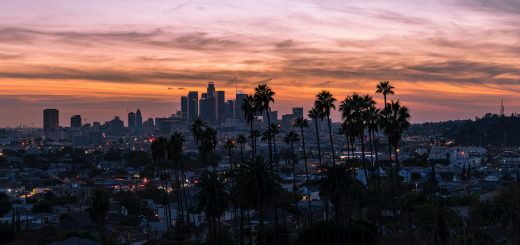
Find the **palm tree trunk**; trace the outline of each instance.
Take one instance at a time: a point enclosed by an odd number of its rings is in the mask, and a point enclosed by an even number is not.
[[[296,188],[295,171],[295,161],[294,150],[292,140],[290,144],[291,150],[292,167],[293,183],[293,192],[296,197]]]
[[[323,166],[322,165],[321,149],[320,142],[319,131],[317,118],[314,118],[315,123],[316,139],[318,151],[319,167]],[[329,221],[329,202],[326,200],[324,200],[325,214],[325,220]],[[321,177],[323,177],[323,173],[324,172],[320,171]]]
[[[331,116],[327,115],[327,119],[329,131],[329,135],[331,147],[331,153],[333,165],[336,165],[335,158],[335,154],[333,141],[331,127],[331,122],[330,117]]]
[[[367,189],[369,189],[369,180],[368,173],[365,161],[366,159],[365,155],[365,151],[364,134],[362,133],[361,132],[360,136],[362,152],[362,165],[365,177],[365,180],[367,185]]]
[[[379,233],[382,234],[383,230],[382,225],[381,202],[380,197],[380,173],[378,159],[378,155],[376,141],[374,131],[371,130],[369,133],[370,135],[370,144],[371,152],[373,148],[372,158],[374,158],[374,153],[375,155],[375,163],[372,159],[375,170],[374,172],[378,171],[377,172],[375,183],[376,205],[377,212],[378,222]]]
[[[253,125],[253,119],[250,123],[251,140],[252,146],[252,159],[255,159],[256,153],[256,140],[253,134],[254,130]]]
[[[388,144],[389,152],[390,170],[391,186],[392,198],[393,214],[394,228],[394,232],[397,232],[397,219],[396,206],[395,193],[395,189],[394,184],[395,186],[394,175],[394,170],[392,162],[392,148],[389,139],[389,146]]]
[[[240,200],[240,238],[239,243],[240,245],[244,245],[244,207],[243,202],[244,201]]]
[[[241,157],[241,161],[244,162],[244,152],[243,147],[244,149],[244,144],[242,143],[240,143]]]
[[[318,118],[314,119],[315,123],[316,136],[316,140],[317,144],[318,152],[319,165],[321,168],[322,164],[321,152],[320,141],[319,134],[318,123],[317,119]]]
[[[304,158],[304,163],[305,169],[306,179],[305,183],[307,187],[308,203],[309,212],[308,219],[309,219],[307,223],[312,224],[312,217],[311,198],[309,180],[309,175],[307,161],[306,150],[305,139],[303,130],[303,126],[300,127],[301,132],[302,142],[302,146]]]
[[[268,142],[269,158],[269,162],[271,174],[274,180],[275,175],[274,174],[273,157],[272,146],[271,129],[270,108],[268,107],[266,112],[267,116],[268,124]],[[272,199],[272,202],[274,210],[274,220],[273,237],[273,241],[275,245],[278,244],[277,239],[278,220],[277,205],[276,200]]]

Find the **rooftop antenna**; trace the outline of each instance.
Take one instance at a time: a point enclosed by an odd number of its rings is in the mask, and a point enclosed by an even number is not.
[[[500,116],[502,116],[502,118],[505,114],[504,103],[502,98],[501,103],[500,112]]]

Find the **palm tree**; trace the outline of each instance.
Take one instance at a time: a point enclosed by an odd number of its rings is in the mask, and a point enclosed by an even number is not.
[[[258,112],[254,97],[250,95],[246,95],[248,96],[243,100],[241,107],[244,112],[245,119],[246,123],[250,123],[250,134],[253,135],[253,130],[254,130],[253,126],[256,113]],[[252,158],[255,158],[256,154],[256,143],[255,138],[251,137]]]
[[[271,173],[274,179],[273,153],[272,144],[272,139],[270,111],[270,104],[274,102],[274,96],[276,93],[266,84],[259,84],[255,89],[254,99],[259,113],[261,114],[265,112],[267,116],[268,145],[269,159],[269,165]],[[273,199],[274,215],[274,228],[273,230],[274,234],[273,239],[274,237],[274,244],[277,244],[277,238],[278,220],[277,207],[276,200]]]
[[[393,147],[395,152],[396,171],[400,171],[400,165],[398,159],[399,148],[398,147],[402,137],[403,133],[407,130],[410,125],[410,116],[408,108],[405,106],[401,106],[399,100],[395,102],[393,100],[385,107],[384,113],[386,116],[384,127],[385,134],[388,136],[391,147]]]
[[[236,148],[236,143],[234,139],[229,139],[225,141],[224,148],[228,153],[229,163],[230,163],[230,167],[233,168],[232,155],[232,150]]]
[[[382,233],[383,232],[381,204],[381,183],[380,166],[378,156],[378,144],[376,139],[375,134],[379,129],[381,122],[381,117],[380,110],[373,105],[367,111],[367,116],[368,122],[367,120],[368,126],[369,140],[371,152],[371,161],[376,174],[376,182],[375,186],[376,192],[376,207],[377,211],[379,228],[379,232]]]
[[[380,81],[380,82],[376,87],[376,93],[380,93],[383,94],[384,98],[384,104],[386,108],[387,102],[387,95],[392,95],[394,94],[394,90],[392,89],[396,88],[392,86],[389,81]]]
[[[304,128],[310,127],[307,119],[303,118],[297,118],[295,121],[294,126],[299,127],[301,136],[303,153],[305,170],[306,178],[307,194],[308,198],[309,218],[308,216],[309,220],[308,219],[309,224],[312,224],[312,217],[311,198],[310,191],[309,178],[309,174],[307,161],[306,148],[304,133]]]
[[[322,166],[321,151],[319,133],[318,122],[318,118],[320,118],[320,110],[315,107],[313,107],[308,113],[308,117],[312,119],[314,121],[315,127],[316,139],[318,151],[319,166]]]
[[[343,120],[342,125],[340,130],[340,134],[342,134],[346,137],[347,151],[347,157],[349,153],[349,150],[352,150],[352,159],[354,159],[353,138],[352,140],[353,128],[353,111],[352,98],[353,97],[349,96],[343,100],[340,104],[339,107],[339,111],[341,112],[342,122]]]
[[[342,223],[341,209],[342,201],[345,196],[342,196],[345,191],[351,187],[352,181],[349,175],[347,168],[343,163],[339,165],[327,166],[323,166],[322,170],[325,174],[324,178],[320,179],[318,182],[320,193],[320,197],[325,200],[332,202],[335,206],[335,219],[337,223]]]
[[[265,131],[264,132],[261,139],[263,141],[268,141],[268,143],[270,138],[273,146],[273,152],[274,164],[272,165],[276,166],[276,171],[274,171],[278,174],[279,173],[279,169],[277,156],[276,151],[277,153],[276,142],[276,135],[279,134],[279,126],[275,124],[271,124],[270,129]]]
[[[296,195],[297,188],[296,184],[295,167],[295,166],[294,143],[300,141],[299,136],[295,131],[291,131],[287,133],[284,138],[284,142],[289,145],[290,145],[291,151],[292,164],[293,184],[293,190],[295,197]]]
[[[90,211],[95,213],[93,213],[94,220],[96,220],[98,224],[99,234],[102,240],[103,245],[104,244],[108,244],[106,242],[106,219],[107,213],[109,209],[109,199],[108,195],[105,190],[99,189],[94,192],[94,194],[92,200],[91,208]]]
[[[333,140],[332,136],[331,123],[330,116],[331,110],[335,109],[335,107],[334,103],[336,100],[333,96],[329,91],[324,90],[322,91],[316,95],[315,106],[320,112],[320,117],[322,120],[326,117],[328,124],[329,131],[329,135],[331,147],[331,152],[333,165],[335,165],[335,156]]]
[[[238,137],[236,139],[236,144],[237,142],[240,146],[241,156],[241,160],[243,163],[244,159],[244,146],[247,141],[246,137],[245,136],[241,134],[242,135],[238,135]]]
[[[255,129],[254,128],[251,132],[249,137],[251,138],[252,142],[253,152],[254,150],[255,154],[253,154],[252,158],[256,158],[256,145],[257,139],[261,136],[259,131]]]
[[[207,126],[205,122],[202,119],[198,118],[196,119],[195,119],[191,127],[191,130],[195,140],[195,143],[198,144],[201,139],[202,135],[204,131]]]
[[[260,244],[265,244],[265,231],[264,226],[265,212],[264,212],[266,204],[277,198],[281,188],[277,180],[270,172],[267,162],[260,156],[241,165],[236,176],[237,195],[239,195],[241,199],[246,201],[256,208],[259,218],[259,226],[258,228]]]
[[[210,157],[217,145],[217,131],[214,129],[210,127],[206,127],[206,128],[202,133],[200,137],[200,143],[198,149],[202,157],[203,163],[207,166],[211,165],[215,168],[216,167],[212,157]]]
[[[184,219],[183,211],[182,206],[182,197],[183,193],[181,183],[185,183],[184,174],[180,161],[182,155],[183,145],[185,141],[184,137],[180,132],[176,132],[172,134],[172,135],[168,143],[168,158],[172,160],[174,164],[175,172],[175,177],[176,175],[175,182],[177,191],[178,201],[179,204],[177,206],[180,222],[183,223]],[[187,210],[187,203],[184,204]],[[186,198],[183,200],[186,201]]]
[[[198,210],[204,210],[209,227],[209,236],[208,243],[217,244],[217,240],[219,233],[217,228],[217,224],[221,216],[222,216],[229,206],[229,193],[223,178],[219,178],[216,172],[206,172],[199,177],[199,182],[195,186],[196,191],[195,194],[195,198],[198,202]]]
[[[171,221],[171,217],[169,214],[170,211],[169,206],[170,205],[169,200],[169,196],[167,192],[168,186],[165,180],[166,175],[163,169],[164,161],[166,157],[166,153],[168,152],[168,140],[163,137],[159,137],[153,141],[151,145],[152,155],[155,164],[158,169],[160,182],[161,187],[163,191],[163,203],[167,210],[165,210],[165,218],[167,222],[167,228],[169,232]]]
[[[271,129],[270,108],[270,104],[274,102],[274,98],[275,92],[266,84],[259,84],[255,89],[254,99],[256,106],[257,104],[258,112],[261,114],[265,112],[267,116],[268,124],[267,123],[268,129],[267,127],[268,132],[269,158],[269,163],[272,170],[273,164],[273,160],[271,140]]]

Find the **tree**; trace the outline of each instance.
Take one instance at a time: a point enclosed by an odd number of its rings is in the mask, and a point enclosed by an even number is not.
[[[265,244],[265,230],[264,225],[266,204],[275,199],[276,199],[280,192],[281,187],[278,183],[278,181],[269,171],[268,163],[260,156],[241,165],[236,176],[236,180],[235,180],[237,189],[236,192],[239,197],[248,203],[258,211],[259,221],[259,226],[258,228],[260,244]]]
[[[9,212],[12,208],[12,204],[10,199],[8,195],[6,193],[0,192],[0,216],[2,216]]]
[[[239,135],[236,139],[236,144],[237,142],[240,146],[241,158],[242,163],[244,160],[244,146],[247,141],[247,140],[245,136],[241,134],[242,135]]]
[[[257,105],[254,97],[250,95],[246,95],[248,96],[243,100],[241,107],[242,110],[244,111],[245,121],[250,124],[250,135],[252,136],[254,131],[254,127],[253,127],[255,116],[258,111],[258,107]],[[256,154],[256,137],[251,137],[252,158],[255,158]]]
[[[310,118],[314,121],[315,127],[316,140],[317,144],[318,152],[319,166],[322,166],[321,152],[320,141],[318,123],[318,118],[320,118],[320,112],[318,108],[314,107],[308,112],[309,119]]]
[[[154,163],[158,169],[161,188],[162,189],[163,203],[167,208],[167,212],[165,213],[165,217],[167,221],[166,226],[169,231],[171,223],[171,218],[169,214],[170,209],[169,206],[170,205],[169,198],[167,191],[168,188],[166,180],[166,175],[164,171],[163,171],[165,163],[164,163],[167,157],[168,149],[169,148],[167,139],[163,137],[159,137],[152,142],[151,147],[152,152],[152,156]]]
[[[216,172],[209,172],[207,171],[199,177],[199,182],[195,186],[196,191],[195,193],[195,197],[198,202],[198,210],[204,210],[209,227],[209,239],[208,243],[215,243],[219,234],[217,228],[217,224],[221,216],[222,216],[229,206],[229,193],[223,178],[220,178]]]
[[[261,115],[264,111],[267,116],[267,126],[269,161],[269,167],[272,175],[274,176],[273,151],[273,146],[272,142],[273,142],[272,134],[273,134],[271,126],[270,109],[270,104],[274,102],[274,96],[276,93],[266,84],[259,84],[255,89],[254,100],[258,111]],[[278,227],[278,218],[276,200],[273,199],[274,215],[274,226],[275,226],[273,230],[275,234]],[[275,241],[274,243],[277,244],[276,235],[274,235]]]
[[[177,210],[180,222],[182,225],[184,222],[184,209],[182,208],[183,204],[183,199],[186,195],[182,184],[186,182],[185,174],[184,173],[184,169],[181,163],[183,148],[185,140],[183,135],[178,132],[174,132],[171,136],[168,142],[168,158],[173,162],[173,166],[175,170],[175,184],[177,192],[176,191],[178,201]],[[187,203],[186,198],[184,198],[184,205],[187,210]]]
[[[336,100],[333,96],[329,91],[323,90],[316,95],[315,105],[314,105],[318,110],[320,113],[320,117],[322,121],[325,117],[327,120],[329,131],[329,136],[331,147],[331,154],[333,165],[335,165],[335,155],[332,134],[330,115],[331,111],[335,109],[335,107],[334,103]]]
[[[318,181],[320,196],[322,198],[333,203],[335,207],[335,219],[338,224],[342,222],[341,210],[342,200],[345,196],[342,196],[347,189],[351,188],[352,181],[345,165],[341,164],[339,165],[327,166],[323,166],[322,171],[326,174],[323,178]]]
[[[201,136],[201,140],[200,140],[198,149],[200,154],[201,154],[203,162],[205,166],[213,166],[215,169],[217,162],[216,162],[209,156],[212,154],[218,143],[217,138],[217,131],[211,127],[207,127],[203,132]]]
[[[260,114],[266,112],[268,122],[267,127],[267,134],[269,154],[269,161],[271,170],[273,166],[273,159],[271,137],[272,133],[271,132],[270,106],[271,103],[274,103],[274,98],[275,92],[266,84],[259,84],[255,89],[254,100]]]
[[[204,131],[207,126],[205,122],[202,119],[198,118],[193,121],[191,128],[192,134],[195,140],[195,143],[198,144],[202,137],[202,135]]]
[[[310,191],[309,178],[309,174],[307,161],[306,146],[305,141],[304,128],[305,128],[309,127],[308,120],[304,118],[297,118],[295,121],[294,126],[299,127],[301,136],[303,153],[304,163],[306,178],[305,183],[307,187],[308,204],[309,212],[308,220],[309,224],[312,224],[312,215],[311,198]]]
[[[384,104],[386,108],[387,102],[387,95],[393,95],[394,93],[394,86],[391,85],[389,81],[380,81],[378,85],[376,87],[376,94],[379,93],[383,95],[384,97]]]
[[[387,116],[383,126],[385,133],[388,137],[391,145],[394,149],[395,153],[396,171],[399,171],[400,167],[398,159],[398,155],[399,149],[398,147],[402,137],[403,133],[409,128],[410,124],[410,116],[408,108],[405,106],[401,106],[399,101],[394,102],[393,99],[386,107],[383,114]]]
[[[293,185],[293,191],[296,196],[297,187],[296,185],[295,166],[295,161],[296,163],[294,152],[294,143],[300,141],[299,136],[295,131],[291,131],[287,133],[284,138],[284,142],[289,145],[290,145],[291,153],[292,165]]]
[[[102,240],[102,244],[106,244],[106,218],[109,207],[109,198],[107,192],[101,189],[95,191],[93,196],[92,201],[89,212],[92,219],[98,223],[99,234]]]
[[[236,141],[233,139],[227,139],[224,144],[224,149],[227,151],[228,155],[229,161],[231,168],[233,168],[232,153],[233,149],[237,148],[236,147]]]

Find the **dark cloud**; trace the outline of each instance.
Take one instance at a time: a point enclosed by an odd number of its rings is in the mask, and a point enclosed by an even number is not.
[[[460,4],[477,10],[484,11],[489,12],[487,11],[492,11],[502,13],[513,14],[517,15],[520,14],[520,0],[460,0]]]
[[[149,31],[121,31],[99,32],[55,31],[41,31],[30,29],[5,27],[0,29],[0,41],[17,43],[22,42],[32,42],[41,37],[48,37],[55,38],[60,42],[83,46],[86,45],[90,46],[95,44],[115,42],[120,42],[137,44],[157,47],[168,48],[193,49],[216,49],[230,47],[235,47],[242,45],[239,41],[233,40],[229,37],[219,37],[211,36],[204,32],[188,33],[172,33],[164,31],[159,28]]]
[[[290,47],[294,45],[294,43],[292,39],[289,39],[282,41],[275,44],[276,47],[279,48],[286,48]]]

